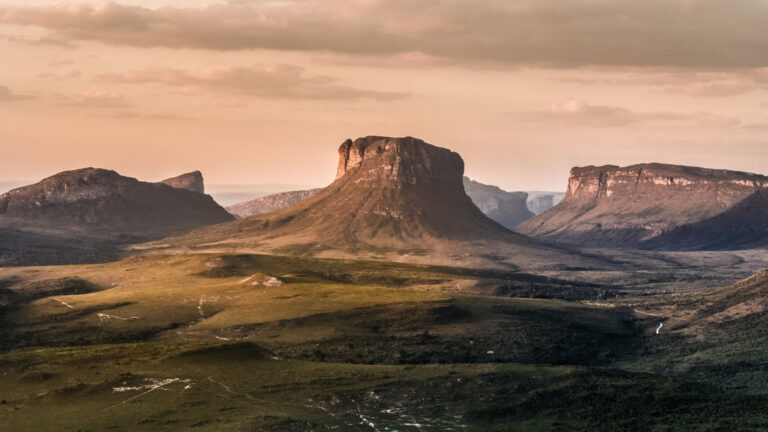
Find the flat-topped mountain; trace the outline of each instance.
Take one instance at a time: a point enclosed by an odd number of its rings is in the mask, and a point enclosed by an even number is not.
[[[87,168],[56,174],[35,184],[15,189],[0,196],[0,228],[5,229],[3,236],[17,240],[18,247],[0,252],[0,262],[10,260],[15,250],[25,250],[30,258],[23,261],[35,264],[34,250],[50,247],[58,251],[62,244],[83,244],[83,248],[87,249],[97,242],[100,247],[118,242],[153,239],[180,233],[204,226],[233,220],[232,216],[209,196],[184,188],[180,189],[161,183],[150,183],[119,175],[115,171],[92,168]],[[46,251],[45,255],[49,257],[51,251]]]
[[[412,261],[504,266],[522,264],[545,266],[556,261],[563,265],[589,265],[590,260],[570,250],[540,243],[508,230],[482,213],[464,191],[463,179],[464,163],[458,154],[411,137],[395,138],[369,136],[344,142],[340,147],[335,181],[317,194],[294,205],[262,216],[256,216],[195,231],[184,236],[163,241],[179,247],[204,247],[222,250],[251,250],[339,257],[359,257],[401,259]]]
[[[283,192],[262,197],[253,200],[235,204],[226,208],[232,215],[243,218],[272,212],[289,206],[311,197],[319,193],[322,189],[319,188],[315,189]]]
[[[750,173],[663,164],[642,164],[625,167],[610,166],[575,168],[571,170],[566,196],[559,204],[548,211],[525,222],[518,227],[518,232],[541,238],[586,245],[639,247],[666,233],[681,227],[710,219],[732,208],[753,194],[768,186],[768,177]],[[675,245],[656,245],[664,247]]]
[[[474,204],[487,216],[509,229],[513,229],[522,222],[531,218],[535,215],[528,209],[527,204],[528,194],[524,192],[507,192],[496,186],[488,185],[474,181],[464,176],[463,180],[465,192],[471,199]]]
[[[194,172],[187,173],[161,181],[160,183],[166,184],[177,189],[184,189],[203,194],[205,190],[203,177],[201,171],[192,171]]]

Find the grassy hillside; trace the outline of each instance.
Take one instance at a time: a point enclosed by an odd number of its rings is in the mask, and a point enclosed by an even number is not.
[[[628,308],[593,303],[605,288],[516,273],[371,262],[291,258],[260,255],[195,254],[167,256],[139,256],[108,264],[0,269],[1,338],[0,369],[0,411],[9,430],[233,430],[237,431],[414,430],[521,430],[540,431],[607,430],[747,430],[768,427],[762,408],[768,400],[761,396],[745,396],[664,376],[616,370],[617,365],[636,365],[658,338],[652,333],[657,321],[642,321]],[[498,296],[506,290],[549,292],[549,299]]]

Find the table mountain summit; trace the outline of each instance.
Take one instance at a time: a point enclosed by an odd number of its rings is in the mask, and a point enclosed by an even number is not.
[[[571,169],[566,196],[560,203],[551,209],[521,224],[518,228],[518,232],[541,238],[584,245],[626,247],[676,248],[676,244],[659,244],[657,238],[662,239],[664,234],[677,230],[677,237],[690,236],[690,231],[678,231],[683,227],[713,218],[733,208],[754,194],[768,188],[768,177],[756,174],[733,171],[654,163],[619,167],[614,165],[579,167]],[[730,223],[739,224],[745,222],[730,216]],[[696,244],[694,240],[687,238],[688,244]],[[701,228],[700,235],[707,236]]]

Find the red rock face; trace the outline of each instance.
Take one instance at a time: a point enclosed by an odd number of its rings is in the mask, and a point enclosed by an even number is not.
[[[519,231],[532,236],[582,244],[605,246],[635,246],[675,228],[713,217],[736,205],[757,191],[768,187],[768,177],[748,173],[661,164],[643,164],[626,167],[609,166],[573,168],[571,172],[566,195],[562,202],[550,210],[520,225]]]
[[[454,186],[462,184],[464,165],[460,155],[449,150],[431,145],[413,137],[397,138],[375,137],[370,136],[353,141],[347,140],[339,148],[339,161],[336,180],[351,172],[355,172],[356,182],[369,181],[374,182],[387,181],[411,184],[437,182],[448,183]]]

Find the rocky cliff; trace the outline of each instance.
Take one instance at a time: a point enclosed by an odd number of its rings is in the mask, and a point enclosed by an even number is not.
[[[482,213],[465,193],[463,182],[464,161],[458,154],[411,137],[395,138],[370,136],[344,142],[339,148],[336,180],[317,194],[294,205],[265,215],[251,217],[226,224],[205,228],[169,241],[177,247],[230,247],[232,251],[251,250],[331,257],[382,259],[429,263],[493,266],[547,266],[556,262],[562,265],[591,265],[595,263],[570,249],[544,245],[506,229]]]
[[[496,186],[486,185],[472,180],[465,176],[463,180],[465,191],[475,205],[487,216],[509,229],[513,229],[522,222],[535,216],[527,207],[527,203],[528,194],[524,192],[507,192]]]
[[[184,189],[201,194],[205,193],[204,182],[202,174],[199,170],[194,172],[186,173],[179,176],[167,179],[159,182],[178,189]]]
[[[663,164],[643,164],[625,167],[609,166],[575,168],[571,170],[566,195],[562,202],[548,211],[520,225],[517,231],[530,235],[560,241],[589,245],[638,247],[656,237],[682,226],[706,220],[726,211],[756,192],[768,187],[768,177],[748,173]]]

